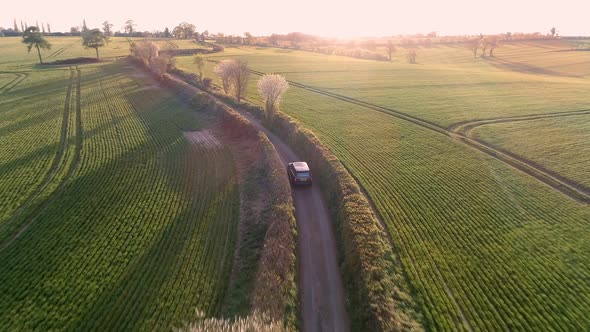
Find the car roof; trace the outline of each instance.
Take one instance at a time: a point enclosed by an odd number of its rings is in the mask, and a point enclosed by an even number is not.
[[[300,172],[309,171],[309,168],[306,162],[294,162],[290,163],[292,164],[295,170],[295,171]]]

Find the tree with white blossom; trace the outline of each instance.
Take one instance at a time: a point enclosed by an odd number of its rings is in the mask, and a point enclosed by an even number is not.
[[[284,77],[276,74],[265,74],[258,82],[258,90],[260,95],[265,101],[266,109],[269,116],[277,109],[283,96],[289,87],[288,83]]]

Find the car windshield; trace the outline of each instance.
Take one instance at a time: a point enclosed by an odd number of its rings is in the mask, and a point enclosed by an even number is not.
[[[300,177],[310,177],[310,172],[297,172],[297,176]]]

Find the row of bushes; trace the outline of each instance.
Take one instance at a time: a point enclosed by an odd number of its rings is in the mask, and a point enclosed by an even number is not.
[[[333,153],[322,144],[315,134],[282,112],[277,112],[273,115],[272,120],[268,120],[264,108],[247,103],[241,103],[217,91],[209,91],[229,104],[247,111],[259,119],[293,148],[309,163],[321,185],[336,224],[340,250],[344,261],[342,266],[349,300],[348,307],[354,330],[390,331],[395,330],[421,330],[420,318],[414,300],[408,293],[408,287],[404,279],[402,268],[395,255],[387,234],[358,184]]]
[[[246,315],[254,311],[265,313],[274,321],[283,321],[287,330],[295,329],[297,322],[298,295],[295,278],[296,268],[296,243],[297,233],[292,200],[288,181],[280,158],[268,138],[243,116],[203,92],[195,92],[191,86],[174,78],[167,73],[159,78],[161,83],[179,93],[181,97],[190,98],[191,107],[198,111],[209,111],[215,114],[225,132],[234,139],[247,140],[256,143],[257,157],[244,182],[243,193],[249,193],[245,201],[257,199],[258,203],[263,202],[257,209],[250,209],[243,220],[245,229],[245,238],[241,239],[236,252],[239,272],[233,274],[238,278],[228,292],[227,313],[231,315],[238,314]]]

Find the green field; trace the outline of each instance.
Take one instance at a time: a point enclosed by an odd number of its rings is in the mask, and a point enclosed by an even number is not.
[[[193,319],[195,309],[201,309],[208,317],[219,315],[231,269],[239,214],[239,193],[233,156],[228,149],[207,131],[209,119],[192,117],[174,94],[162,91],[152,80],[118,62],[89,66],[0,73],[0,263],[0,330],[169,330]],[[12,55],[2,51],[1,61],[5,64]],[[25,50],[20,44],[18,55],[22,56]],[[22,68],[32,65],[23,61]]]
[[[578,202],[497,158],[487,155],[445,134],[461,123],[479,120],[578,111],[590,108],[589,52],[570,52],[567,41],[507,44],[495,51],[496,59],[473,59],[472,52],[461,46],[439,46],[419,49],[418,65],[404,64],[402,47],[392,64],[281,49],[249,48],[227,48],[225,53],[210,55],[209,61],[238,56],[247,60],[255,71],[281,73],[294,82],[280,108],[313,131],[341,160],[366,190],[386,224],[396,246],[411,284],[423,309],[426,327],[435,330],[587,330],[590,326],[587,313],[590,308],[589,256],[590,209],[587,203]],[[590,114],[576,116],[578,124],[571,129],[564,123],[559,134],[576,146],[576,152],[544,157],[538,163],[553,162],[546,167],[581,181],[590,177],[590,166],[586,157],[590,152],[590,145],[585,133],[590,132]],[[505,148],[522,147],[511,152],[535,160],[535,156],[558,151],[558,135],[552,127],[560,127],[559,121],[545,120],[521,140],[512,129],[500,130],[508,124],[490,125],[483,139],[511,141]],[[253,75],[247,99],[260,105]],[[180,69],[196,71],[190,57],[177,60]],[[401,119],[399,111],[431,126],[425,126]],[[209,62],[205,74],[216,79],[211,72],[215,62]],[[532,123],[519,122],[530,128]]]
[[[589,151],[590,133],[590,112],[578,115],[571,115],[525,121],[502,123],[483,125],[472,129],[471,133],[476,137],[493,145],[520,155],[590,189],[590,155]]]

